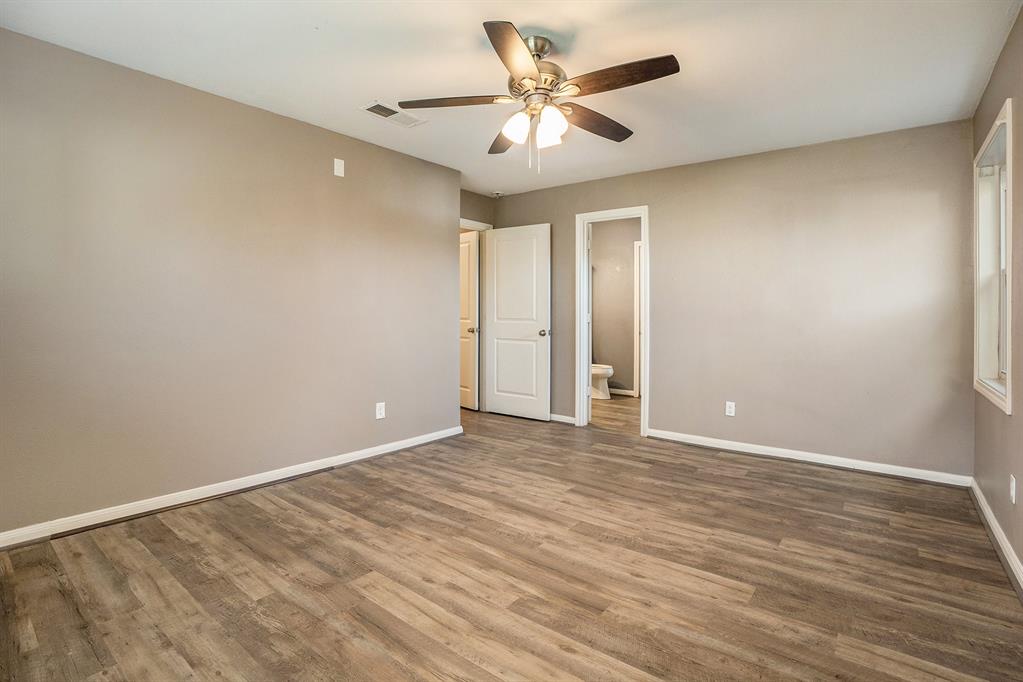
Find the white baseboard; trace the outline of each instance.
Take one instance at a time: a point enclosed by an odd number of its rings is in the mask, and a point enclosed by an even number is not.
[[[575,425],[576,421],[574,417],[565,416],[551,413],[550,417],[550,421]]]
[[[609,393],[617,395],[623,395],[633,397],[637,397],[635,391],[633,390],[614,388],[609,388]]]
[[[977,482],[974,479],[970,487],[978,507],[997,545],[1005,565],[1014,578],[1018,589],[1023,589],[1023,565],[1002,528],[997,520]]]
[[[461,426],[442,430],[351,452],[186,490],[128,503],[0,532],[0,549],[44,539],[55,535],[188,503],[270,483],[411,447],[433,441],[461,434],[463,430]]]
[[[732,441],[649,428],[648,433],[650,437],[686,443],[705,447],[821,464],[843,468],[897,476],[964,487],[969,487],[973,480],[971,476],[901,466],[776,447]]]

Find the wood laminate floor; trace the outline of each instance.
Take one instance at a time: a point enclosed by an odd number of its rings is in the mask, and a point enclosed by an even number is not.
[[[596,399],[591,400],[591,407],[590,424],[602,432],[638,436],[640,432],[640,399],[613,395],[610,400]]]
[[[463,412],[466,435],[267,487],[0,553],[0,673],[21,680],[329,679],[334,680],[447,679],[713,680],[722,679],[1021,679],[1023,667],[1023,609],[1010,586],[966,490],[638,438],[637,400],[618,399],[594,405],[594,424],[588,428]]]

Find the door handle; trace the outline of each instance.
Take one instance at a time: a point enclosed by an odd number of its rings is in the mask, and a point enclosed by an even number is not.
[[[547,336],[548,332],[548,331],[544,329],[540,329],[542,330],[539,330],[539,335],[542,337]]]
[[[476,333],[476,329],[472,327],[471,327],[467,329],[467,333],[472,334]]]

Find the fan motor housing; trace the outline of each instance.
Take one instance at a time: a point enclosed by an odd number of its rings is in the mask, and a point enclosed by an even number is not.
[[[566,79],[566,73],[560,66],[552,62],[540,59],[536,64],[541,77],[540,82],[533,85],[529,79],[515,81],[513,77],[509,78],[508,88],[511,95],[517,98],[521,98],[533,90],[554,92]]]

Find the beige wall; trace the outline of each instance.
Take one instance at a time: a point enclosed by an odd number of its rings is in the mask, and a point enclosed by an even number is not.
[[[1019,557],[1023,560],[1023,15],[1019,16],[1014,25],[976,111],[973,122],[974,150],[978,151],[1006,98],[1013,98],[1014,109],[1013,192],[1014,200],[1012,224],[1014,250],[1013,257],[1013,341],[1012,358],[1014,395],[1013,416],[1007,416],[983,396],[976,394],[975,479]],[[1015,474],[1017,481],[1017,505],[1011,505],[1009,498],[1009,474]]]
[[[494,224],[495,199],[465,190],[461,190],[460,195],[460,217],[467,219],[492,225]]]
[[[11,33],[0,31],[0,256],[3,264],[0,285],[0,531],[360,449],[458,425],[457,368],[457,243],[460,176],[455,171]],[[346,179],[331,175],[334,157],[346,159]],[[374,420],[374,402],[387,401],[387,419]]]
[[[641,240],[641,224],[638,218],[599,222],[592,225],[591,255],[592,279],[592,362],[612,365],[614,374],[609,381],[609,387],[633,390],[634,383],[634,243]]]
[[[960,474],[972,474],[973,440],[971,245],[971,128],[969,122],[960,122],[588,182],[501,198],[497,203],[497,226],[552,222],[554,335],[552,412],[574,415],[574,220],[577,213],[648,204],[650,213],[651,349],[650,424],[652,428]],[[725,400],[737,401],[737,417],[723,417]]]

